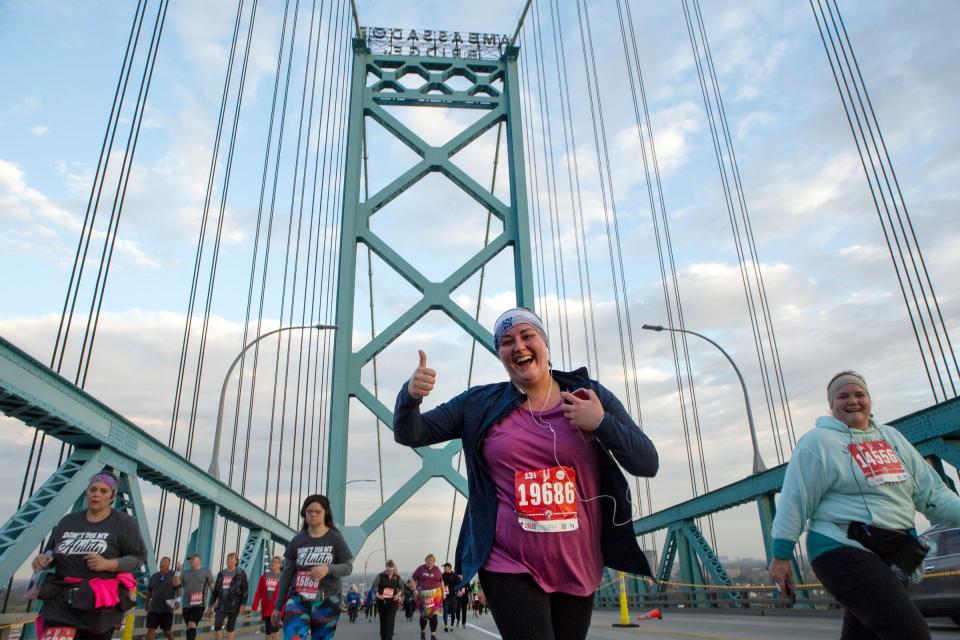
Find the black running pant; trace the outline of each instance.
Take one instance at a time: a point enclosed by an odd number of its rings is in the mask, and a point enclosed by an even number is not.
[[[392,640],[394,633],[395,619],[397,611],[397,603],[393,601],[382,601],[378,603],[380,622],[380,634],[381,640]]]
[[[459,612],[459,620],[461,625],[465,625],[467,620],[467,612],[469,603],[468,598],[464,597],[458,597],[457,600],[456,610],[454,620],[457,621],[457,617],[456,613]]]
[[[429,622],[430,629],[432,634],[436,632],[438,625],[438,619],[439,617],[436,613],[428,618],[424,618],[422,614],[419,620],[420,629],[423,634]]]
[[[449,596],[443,600],[443,619],[444,625],[446,628],[451,621],[455,626],[457,619],[457,609],[456,596]]]
[[[844,547],[827,552],[813,560],[812,567],[823,585],[844,608],[841,640],[930,640],[930,632],[924,617],[908,595],[904,586],[894,575],[888,566],[876,554],[851,547]]]
[[[528,574],[507,574],[490,572],[480,569],[480,581],[486,600],[503,640],[583,640],[587,635],[593,610],[593,596],[577,596],[561,593],[545,593]]]

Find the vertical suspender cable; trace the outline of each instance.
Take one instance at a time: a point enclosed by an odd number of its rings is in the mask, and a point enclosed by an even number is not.
[[[376,337],[373,267],[372,249],[368,246],[366,252],[367,256],[369,303],[370,335],[372,341]],[[369,180],[368,151],[366,133],[366,117],[362,119],[361,140],[363,156],[364,194],[364,201],[369,200]],[[384,502],[383,473],[381,432],[381,422],[379,416],[375,416],[378,470],[378,476],[381,507]],[[372,360],[372,366],[374,398],[379,399],[379,387],[377,358],[375,355]],[[384,555],[388,557],[386,538],[386,527],[384,522],[381,526],[383,538]]]
[[[326,265],[327,273],[326,283],[327,297],[325,309],[327,323],[332,322],[335,314],[335,289],[334,284],[337,273],[337,262],[338,252],[331,249],[339,245],[339,232],[342,215],[343,175],[346,150],[346,133],[349,113],[347,98],[349,94],[349,84],[347,80],[351,62],[350,49],[345,28],[342,38],[344,42],[340,49],[342,58],[337,85],[345,87],[338,97],[339,107],[339,125],[336,129],[338,137],[336,145],[336,156],[337,162],[333,162],[333,149],[331,149],[331,167],[329,173],[329,186],[328,191],[331,195],[327,200],[327,219],[329,220],[331,251]],[[329,414],[327,410],[329,393],[325,393],[323,398],[321,413],[323,420],[320,442],[321,448],[319,459],[324,466],[326,460],[327,428],[329,424]],[[332,332],[324,332],[324,369],[323,378],[327,383],[328,392],[332,365]],[[318,477],[318,486],[323,486],[324,475]],[[341,214],[338,219],[337,210]],[[329,492],[329,486],[324,489]]]
[[[957,393],[950,365],[951,358],[956,370],[956,359],[922,255],[896,176],[861,74],[841,17],[838,25],[839,7],[826,2],[826,7],[818,0],[819,13],[810,2],[856,146],[895,271],[931,390],[936,401]],[[923,273],[918,266],[914,251],[918,254]],[[930,297],[937,312],[935,316],[930,305]],[[890,184],[891,175],[896,189]],[[949,358],[943,342],[950,351]]]
[[[726,148],[729,156],[732,176],[735,184],[742,216],[746,242],[750,252],[752,269],[755,280],[772,362],[769,368],[773,370],[779,399],[780,409],[791,448],[796,441],[786,385],[771,310],[761,267],[750,215],[740,174],[739,165],[734,147],[709,41],[705,29],[705,25],[699,0],[694,0],[694,7],[703,43],[707,66],[715,92]]]
[[[250,270],[244,326],[244,336],[246,341],[252,312],[260,240],[263,223],[264,204],[276,114],[276,108],[284,49],[286,44],[286,30],[290,0],[286,0],[285,5],[284,17],[280,30],[279,49],[274,81],[261,179],[256,224]],[[248,397],[243,468],[241,476],[241,494],[246,495],[249,457],[260,345],[257,341],[252,358],[250,386]],[[257,323],[254,336],[261,335],[263,317],[265,290],[265,277],[260,290]],[[263,263],[265,276],[269,262],[272,214],[265,239]],[[267,460],[267,478],[269,474],[273,435],[271,431],[269,440]],[[266,510],[266,500],[262,506]]]
[[[244,94],[245,83],[249,62],[250,46],[256,18],[257,0],[253,0],[247,27],[247,33],[239,83],[228,147],[226,166],[224,170],[220,201],[220,218],[225,218],[227,201],[236,147],[240,113]],[[237,394],[233,432],[229,438],[231,445],[229,472],[227,484],[232,487],[233,481],[240,403],[243,384],[244,357],[241,357],[240,369],[237,387]],[[227,539],[227,529],[229,522],[225,519],[223,525],[221,557],[225,554],[225,547]],[[243,341],[240,348],[246,344],[246,335],[247,327],[245,323]]]
[[[834,12],[839,21],[843,36],[853,64],[870,116],[875,124],[879,145],[887,165],[899,200],[903,210],[903,216],[906,220],[923,274],[923,279],[930,292],[936,314],[935,320],[928,304],[927,309],[931,317],[931,322],[936,330],[938,321],[944,336],[944,341],[955,371],[960,375],[960,367],[938,302],[922,251],[921,251],[914,227],[894,168],[868,92],[857,59],[838,5],[834,0]],[[949,362],[946,362],[947,355],[939,339],[939,334],[935,334],[945,362],[945,366],[954,396],[958,394],[949,366]],[[913,266],[916,270],[916,262]]]
[[[564,369],[568,369],[572,364],[571,344],[567,301],[565,267],[562,258],[562,241],[559,228],[559,218],[553,143],[553,136],[549,104],[551,100],[545,72],[546,61],[541,33],[542,29],[538,7],[534,4],[533,9],[534,18],[532,31],[535,53],[535,68],[539,89],[539,108],[541,124],[541,139],[545,162],[548,210],[554,277],[554,286],[557,298],[556,307],[561,348],[561,360]]]
[[[290,46],[287,56],[284,92],[281,110],[281,121],[272,183],[270,207],[271,215],[271,224],[276,204],[277,193],[279,185],[279,170],[285,127],[293,64],[293,56],[296,45],[296,34],[298,23],[300,1],[296,0],[292,22]],[[279,379],[279,371],[280,351],[282,343],[278,334],[277,349],[273,377],[273,388],[271,404],[270,426],[271,442],[273,438],[276,422],[277,390]],[[282,459],[283,431],[279,435],[280,440],[276,475],[275,496],[273,510],[273,516],[277,515],[279,500],[280,467]],[[267,505],[270,488],[270,471],[268,467],[268,476],[265,488],[265,510]],[[266,269],[263,277],[266,282]],[[282,325],[282,306],[280,320]],[[272,463],[272,450],[270,458]],[[283,290],[285,292],[285,281]]]
[[[323,226],[325,230],[323,265],[319,275],[319,281],[326,293],[320,307],[315,308],[317,322],[329,322],[333,293],[327,273],[328,269],[332,272],[336,257],[336,220],[331,221],[331,213],[337,202],[336,175],[336,155],[340,146],[341,133],[345,128],[339,120],[345,111],[342,100],[345,93],[342,89],[336,96],[336,105],[326,112],[326,130],[323,166],[321,171],[320,208],[324,210]],[[329,379],[331,360],[331,335],[326,333],[318,338],[318,346],[322,355],[322,361],[315,362],[315,380],[324,382],[324,391],[321,402],[319,431],[316,446],[316,458],[319,464],[315,465],[313,484],[315,491],[321,491],[321,475],[323,471],[327,421],[326,400],[329,394]],[[349,91],[343,66],[348,64],[349,23],[343,10],[345,6],[341,0],[339,6],[335,41],[341,44],[335,51],[333,65],[336,76],[332,84],[336,87],[343,86]],[[316,415],[316,393],[313,394],[312,416]]]
[[[490,193],[494,195],[496,188],[496,181],[498,169],[503,125],[503,119],[498,124],[496,138]],[[479,321],[485,278],[486,265],[482,265],[480,272],[477,299],[474,314],[474,319]],[[446,558],[450,558],[452,535],[458,491],[453,488],[453,496],[446,553]],[[468,367],[467,388],[471,388],[474,369],[477,342],[475,338],[472,342]],[[493,217],[493,212],[488,209],[485,232],[484,247],[489,244]],[[462,447],[458,453],[456,469],[459,474],[461,467],[463,454]]]
[[[535,133],[531,114],[533,97],[528,67],[524,59],[517,63],[521,71],[522,97],[526,98],[527,108],[522,109],[525,119],[524,134],[527,150],[526,158],[530,168],[528,175],[528,190],[531,195],[529,205],[534,223],[533,228],[533,239],[534,261],[536,297],[542,300],[546,300],[547,292],[545,258],[543,254],[543,238],[540,200],[539,193],[538,163],[536,150]],[[546,326],[550,327],[550,315],[548,305],[544,304],[540,312]]]
[[[589,253],[587,249],[585,234],[586,224],[584,220],[578,161],[576,151],[576,144],[569,87],[568,69],[564,50],[560,43],[562,39],[558,0],[552,0],[550,7],[554,53],[558,68],[558,82],[560,93],[561,120],[563,130],[565,163],[567,170],[567,179],[574,230],[574,237],[586,358],[589,367],[592,354],[593,360],[591,368],[598,376],[600,371],[597,347],[596,322],[592,294],[592,285],[589,267]]]

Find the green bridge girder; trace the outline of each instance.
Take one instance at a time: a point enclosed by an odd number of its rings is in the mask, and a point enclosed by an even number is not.
[[[456,289],[502,252],[512,250],[517,305],[534,308],[534,297],[517,69],[518,47],[507,47],[499,60],[399,56],[372,54],[361,39],[355,39],[351,88],[338,285],[337,310],[326,487],[334,514],[342,520],[346,501],[347,467],[351,398],[355,398],[391,429],[393,412],[360,382],[362,368],[432,309],[442,311],[473,338],[492,352],[492,335],[451,298]],[[441,281],[430,281],[369,227],[373,215],[430,173],[441,173],[502,222],[504,230]],[[358,271],[358,246],[362,244],[420,292],[420,299],[368,342],[354,352],[354,295]],[[454,467],[454,458],[461,447],[459,440],[440,448],[417,448],[422,467],[359,525],[342,527],[350,548],[356,553],[367,538],[431,478],[441,477],[466,496],[467,481]],[[361,192],[366,118],[372,119],[419,156],[420,160],[382,189],[363,200]],[[456,153],[502,122],[506,140],[510,201],[506,204],[450,160]],[[430,145],[385,109],[390,106],[476,109],[488,111],[476,122],[441,146]],[[418,75],[425,83],[416,90],[403,86],[403,76]],[[458,92],[446,84],[453,77],[465,78],[471,86]],[[419,250],[430,250],[427,239]]]
[[[71,510],[82,496],[90,475],[109,466],[120,474],[122,485],[118,504],[136,516],[149,546],[150,540],[138,479],[146,480],[198,506],[200,511],[200,523],[188,546],[188,552],[199,552],[206,560],[212,557],[215,520],[217,515],[248,529],[255,540],[249,558],[256,559],[256,546],[270,540],[284,544],[296,534],[292,529],[149,434],[81,389],[4,339],[0,337],[0,411],[74,447],[72,455],[0,529],[0,581],[7,581],[36,550],[38,541],[46,536],[63,514]],[[152,564],[154,552],[151,546],[148,555]]]

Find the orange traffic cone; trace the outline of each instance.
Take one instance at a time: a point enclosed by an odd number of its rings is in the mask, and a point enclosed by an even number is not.
[[[655,608],[649,612],[636,617],[638,620],[655,619],[662,619],[663,617],[660,608]]]

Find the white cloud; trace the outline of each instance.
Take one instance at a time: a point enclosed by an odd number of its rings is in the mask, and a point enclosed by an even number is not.
[[[28,132],[35,136],[42,136],[49,131],[49,127],[45,125],[39,125],[28,128]]]
[[[24,116],[32,115],[41,109],[41,100],[35,96],[29,96],[22,99],[14,105],[13,109],[14,113]]]
[[[889,253],[886,248],[876,244],[866,245],[857,244],[841,249],[840,255],[856,262],[871,263],[878,263],[889,257]]]
[[[80,233],[82,225],[76,216],[52,201],[44,194],[28,185],[24,173],[15,163],[0,159],[0,220],[7,220],[8,232],[15,239],[6,241],[8,247],[14,247],[24,252],[39,250],[56,264],[65,265],[69,258],[61,244],[75,242],[76,236]],[[115,253],[123,263],[141,268],[156,269],[161,265],[143,250],[138,242],[118,237],[115,242]],[[97,229],[93,235],[94,239],[102,243],[106,236],[105,230]],[[44,248],[40,245],[55,241],[55,245]]]

